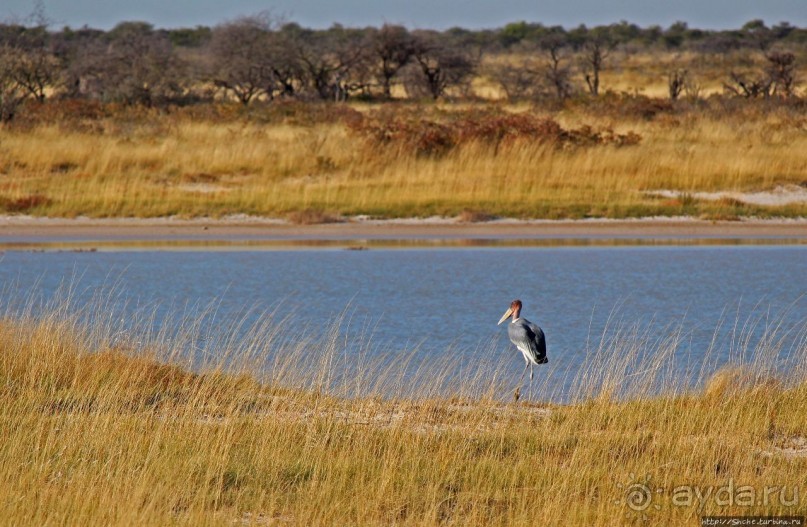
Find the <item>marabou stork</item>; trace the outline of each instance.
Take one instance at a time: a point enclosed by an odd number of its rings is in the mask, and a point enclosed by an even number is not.
[[[548,363],[545,336],[540,327],[520,316],[523,303],[519,300],[514,300],[499,321],[498,326],[512,316],[512,320],[508,326],[508,335],[510,340],[523,355],[525,362],[525,368],[519,380],[519,386],[522,382],[528,366],[530,370],[530,392],[533,378],[533,366]],[[517,400],[520,390],[517,390],[516,395]]]

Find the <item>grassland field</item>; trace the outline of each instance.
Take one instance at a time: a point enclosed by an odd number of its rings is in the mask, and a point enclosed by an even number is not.
[[[803,200],[762,205],[724,196],[720,192],[756,192],[807,187],[807,111],[801,99],[760,101],[716,96],[724,64],[693,56],[658,57],[625,55],[603,74],[604,87],[614,91],[597,99],[578,98],[562,103],[510,102],[477,98],[452,102],[398,101],[386,103],[312,103],[275,101],[244,107],[226,102],[164,110],[54,100],[41,105],[31,103],[18,121],[0,128],[0,212],[61,217],[218,217],[241,214],[288,219],[298,223],[325,222],[362,214],[380,218],[462,216],[472,221],[494,217],[537,218],[627,218],[649,216],[691,216],[709,219],[805,216],[807,205]],[[702,87],[698,95],[672,103],[658,96],[672,63],[695,68]],[[506,117],[515,115],[534,122],[550,119],[565,132],[581,132],[577,140],[563,142],[515,127]],[[463,121],[474,120],[484,134],[452,142],[440,135],[447,126],[462,134]],[[482,77],[480,90],[495,91],[490,79]],[[436,151],[423,141],[449,142]],[[630,141],[613,140],[629,133]]]
[[[341,376],[339,338],[282,339],[279,320],[263,321],[245,337],[211,333],[218,358],[190,371],[181,349],[202,330],[192,320],[175,336],[137,334],[117,339],[113,322],[62,306],[38,316],[7,313],[0,322],[0,495],[4,525],[696,525],[702,515],[804,515],[807,460],[807,419],[803,410],[807,384],[802,333],[799,358],[786,373],[773,374],[783,338],[773,328],[758,349],[742,349],[749,360],[704,377],[690,390],[675,386],[671,358],[676,336],[661,340],[649,353],[642,339],[615,340],[601,345],[577,380],[579,391],[570,404],[546,404],[547,387],[539,384],[532,401],[509,402],[513,383],[490,365],[463,365],[452,361],[419,366],[416,379],[402,378],[396,369],[370,359]],[[448,373],[459,367],[463,383],[454,383]],[[313,361],[307,345],[321,350]],[[616,395],[628,387],[628,397]]]

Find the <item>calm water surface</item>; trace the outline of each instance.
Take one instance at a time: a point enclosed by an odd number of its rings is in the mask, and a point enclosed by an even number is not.
[[[545,329],[554,374],[566,378],[581,366],[587,350],[595,348],[602,334],[618,327],[637,326],[661,336],[680,329],[682,336],[676,355],[691,364],[703,357],[717,331],[717,361],[727,362],[733,346],[731,332],[736,323],[754,325],[757,337],[764,326],[780,322],[784,329],[799,328],[807,319],[807,246],[710,247],[515,248],[370,250],[293,250],[287,251],[35,253],[9,252],[0,257],[0,279],[6,299],[28,298],[34,293],[48,298],[64,283],[72,283],[77,302],[114,284],[118,292],[115,300],[124,311],[152,305],[158,311],[157,325],[165,312],[215,303],[220,316],[279,308],[295,315],[288,323],[315,332],[328,326],[341,313],[347,313],[351,328],[370,329],[372,346],[390,353],[418,348],[418,354],[432,357],[452,350],[473,359],[481,354],[494,355],[517,375],[524,362],[506,340],[506,328],[495,324],[514,297],[524,301],[523,315]]]

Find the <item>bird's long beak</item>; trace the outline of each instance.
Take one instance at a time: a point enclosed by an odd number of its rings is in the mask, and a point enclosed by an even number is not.
[[[499,325],[509,318],[512,314],[513,313],[513,309],[511,308],[506,311],[497,324],[498,325]]]

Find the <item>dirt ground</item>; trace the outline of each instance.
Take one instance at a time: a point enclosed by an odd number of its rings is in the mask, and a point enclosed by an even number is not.
[[[634,220],[521,221],[505,220],[465,224],[450,218],[379,220],[356,218],[338,223],[307,225],[293,225],[283,221],[240,216],[221,219],[183,219],[169,218],[147,219],[66,219],[7,216],[0,218],[0,242],[130,241],[190,240],[194,241],[235,240],[277,241],[290,240],[334,240],[479,239],[627,238],[672,238],[676,239],[701,238],[779,238],[807,240],[807,219],[783,220],[706,221],[687,218],[653,218]]]

